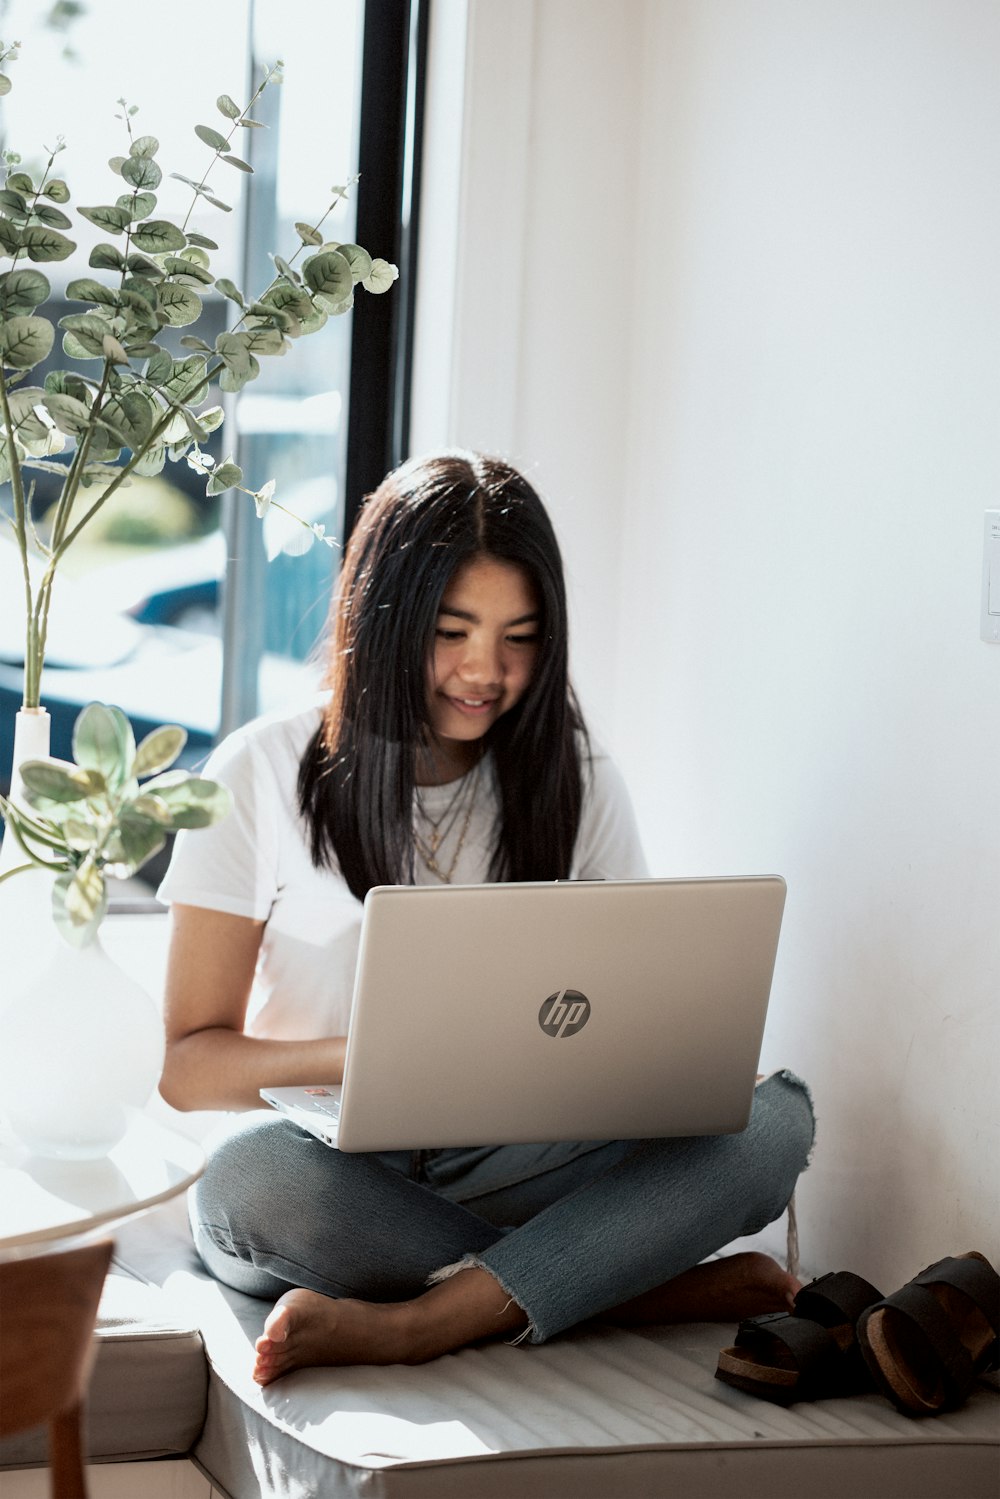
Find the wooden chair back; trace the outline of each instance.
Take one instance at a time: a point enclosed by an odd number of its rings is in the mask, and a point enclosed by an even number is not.
[[[106,1239],[63,1252],[0,1262],[0,1435],[7,1435],[48,1422],[51,1488],[54,1499],[85,1499],[86,1491],[82,1451],[82,1406],[94,1348],[93,1333],[102,1289],[113,1247],[112,1240]]]

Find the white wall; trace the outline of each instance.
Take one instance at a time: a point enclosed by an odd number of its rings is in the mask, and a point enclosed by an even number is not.
[[[812,1080],[821,1125],[816,1158],[799,1195],[805,1257],[816,1268],[855,1268],[889,1288],[938,1255],[976,1246],[1000,1260],[996,1067],[1000,1044],[1000,650],[977,639],[982,510],[997,504],[996,413],[1000,394],[999,7],[991,0],[542,0],[470,0],[451,393],[447,429],[428,436],[504,449],[531,470],[552,501],[574,584],[577,674],[631,781],[654,866],[661,872],[782,871],[790,890],[765,1061],[788,1061]]]
[[[599,727],[609,720],[617,610],[617,570],[624,485],[622,429],[627,419],[630,318],[622,312],[631,302],[630,246],[621,226],[635,214],[637,159],[633,139],[637,109],[633,80],[639,57],[637,32],[621,25],[618,5],[553,0],[437,0],[433,12],[430,90],[439,107],[446,98],[452,110],[451,129],[435,114],[435,138],[425,159],[425,196],[421,222],[434,224],[435,247],[421,269],[414,451],[450,441],[501,453],[522,466],[549,502],[564,546],[572,596],[577,681]],[[435,243],[442,221],[451,223],[457,136],[461,136],[457,270]],[[462,115],[451,49],[468,27]],[[447,401],[441,395],[441,333],[450,342],[451,378]]]

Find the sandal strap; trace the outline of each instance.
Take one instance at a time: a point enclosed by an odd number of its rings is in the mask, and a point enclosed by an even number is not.
[[[913,1278],[911,1284],[922,1286],[945,1284],[962,1292],[974,1302],[990,1324],[996,1336],[1000,1331],[1000,1278],[991,1265],[978,1258],[947,1257],[932,1265]]]
[[[795,1313],[827,1327],[846,1323],[853,1326],[867,1307],[882,1299],[882,1293],[864,1278],[851,1272],[829,1272],[802,1288],[795,1298]]]
[[[836,1342],[822,1325],[786,1312],[776,1312],[741,1320],[735,1341],[737,1345],[753,1347],[775,1341],[784,1346],[791,1354],[801,1374],[811,1379],[823,1377],[829,1364],[831,1371],[839,1366],[841,1352]]]
[[[949,1402],[964,1399],[972,1388],[976,1377],[975,1366],[969,1353],[960,1340],[952,1321],[931,1291],[921,1285],[911,1282],[877,1305],[872,1311],[890,1308],[907,1318],[921,1333],[939,1361],[948,1390]]]

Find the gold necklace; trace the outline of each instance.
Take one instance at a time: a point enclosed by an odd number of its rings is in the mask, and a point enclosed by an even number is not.
[[[455,850],[447,870],[441,868],[437,856],[443,839],[457,820],[458,808],[445,833],[438,835],[438,828],[445,814],[433,828],[430,845],[421,835],[415,823],[413,830],[414,844],[427,870],[444,883],[450,885],[467,837],[476,800],[482,760],[477,763],[469,785],[461,789],[468,792],[465,813]],[[460,799],[457,791],[446,809],[446,814]],[[418,795],[417,800],[421,812],[426,816]]]
[[[437,818],[432,817],[425,806],[419,787],[415,791],[418,813],[431,828],[426,840],[432,855],[436,855],[456,822],[460,813],[465,796],[469,789],[468,777],[462,775],[459,779],[456,789]]]

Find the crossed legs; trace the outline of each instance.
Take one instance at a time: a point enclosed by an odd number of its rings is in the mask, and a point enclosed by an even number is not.
[[[744,1254],[699,1264],[731,1239],[756,1231],[781,1213],[809,1153],[813,1126],[808,1097],[798,1081],[780,1073],[759,1088],[751,1123],[743,1134],[712,1139],[609,1143],[588,1147],[538,1149],[539,1162],[528,1163],[525,1146],[478,1153],[478,1166],[449,1184],[450,1198],[405,1175],[407,1158],[339,1156],[273,1118],[244,1130],[214,1157],[195,1214],[198,1246],[211,1271],[239,1289],[278,1298],[257,1344],[254,1377],[262,1384],[306,1364],[419,1362],[487,1337],[527,1335],[535,1342],[596,1315],[620,1324],[715,1319],[727,1321],[786,1306],[798,1283],[765,1255]],[[258,1196],[249,1204],[233,1191],[234,1171],[257,1182]],[[448,1277],[427,1288],[428,1280],[444,1266]]]

